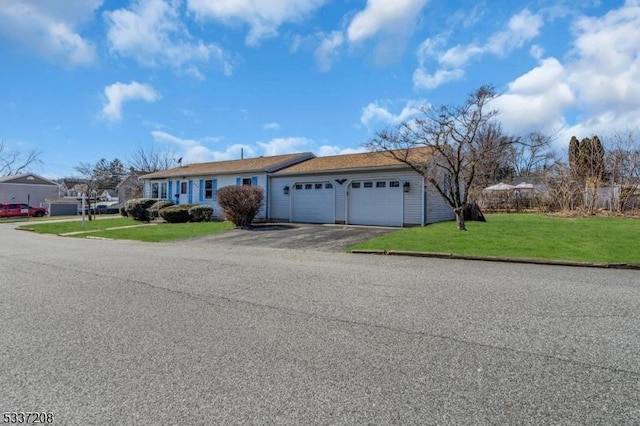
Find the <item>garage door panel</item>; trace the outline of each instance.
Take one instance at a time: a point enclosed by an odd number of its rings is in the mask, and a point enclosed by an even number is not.
[[[295,222],[320,223],[334,223],[335,207],[335,196],[333,186],[329,184],[321,182],[307,182],[294,185],[292,204],[292,220]]]
[[[349,203],[348,220],[350,224],[389,226],[403,226],[403,195],[400,183],[396,180],[364,180],[352,182],[349,189]]]

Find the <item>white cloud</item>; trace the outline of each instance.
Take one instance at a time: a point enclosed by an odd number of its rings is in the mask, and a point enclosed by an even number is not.
[[[397,125],[410,119],[421,113],[421,106],[426,105],[425,101],[419,100],[414,101],[408,101],[406,104],[398,114],[394,114],[390,112],[387,106],[390,102],[372,102],[363,108],[360,122],[367,127],[376,127],[382,125]]]
[[[507,93],[496,98],[492,105],[500,111],[499,118],[506,131],[518,134],[527,133],[533,131],[541,131],[552,132],[564,126],[563,111],[575,103],[575,96],[572,90],[566,82],[566,73],[564,67],[554,58],[549,58],[542,61],[539,66],[510,83]]]
[[[104,14],[109,28],[107,35],[111,52],[124,57],[130,57],[145,66],[167,65],[177,68],[184,68],[185,73],[201,80],[205,77],[193,63],[206,63],[211,60],[217,61],[226,75],[230,75],[232,71],[232,65],[226,53],[219,46],[194,39],[182,22],[178,2],[159,0],[138,0],[128,9],[118,9]]]
[[[307,138],[297,137],[290,137],[288,138],[275,138],[268,142],[257,142],[257,144],[262,150],[266,156],[285,154],[304,150],[313,142]]]
[[[364,10],[355,15],[348,28],[347,35],[350,42],[354,43],[361,42],[373,37],[382,32],[390,34],[405,34],[413,29],[414,22],[427,2],[426,0],[397,0],[393,1],[385,0],[367,0],[367,5]]]
[[[277,35],[278,28],[285,23],[299,22],[324,4],[326,0],[271,0],[267,1],[259,0],[188,0],[188,9],[201,18],[210,18],[227,23],[241,22],[249,25],[250,29],[246,39],[248,45],[257,45],[262,39]]]
[[[154,90],[151,86],[134,82],[127,84],[118,82],[104,88],[104,92],[106,99],[103,109],[103,113],[106,118],[112,121],[120,121],[122,117],[122,107],[124,102],[135,100],[143,100],[147,102],[154,102],[161,97],[159,93]]]
[[[511,17],[506,29],[490,36],[484,44],[473,43],[466,45],[458,45],[445,50],[441,47],[446,43],[443,36],[427,39],[422,43],[417,52],[419,65],[414,74],[413,80],[415,88],[424,89],[433,89],[449,81],[460,79],[464,74],[464,67],[473,59],[488,54],[496,56],[504,56],[516,49],[521,47],[527,42],[537,37],[543,24],[542,16],[532,13],[526,9]],[[427,66],[428,62],[436,62],[435,72],[429,72]]]
[[[46,2],[34,0],[0,0],[0,33],[18,41],[49,60],[73,67],[92,63],[95,59],[95,48],[92,43],[81,36],[78,32],[77,28],[93,18],[95,10],[101,6],[103,0],[69,0],[65,2]]]
[[[269,122],[271,123],[266,123],[263,125],[263,129],[268,130],[279,130],[281,127],[279,123],[275,122]]]
[[[436,88],[447,82],[461,79],[464,75],[464,71],[461,69],[456,69],[450,70],[440,69],[431,75],[423,68],[417,68],[413,75],[413,83],[416,88],[427,89],[431,89]]]
[[[257,156],[254,148],[249,145],[243,144],[232,144],[226,147],[225,150],[214,150],[205,145],[208,142],[218,142],[219,138],[205,138],[202,140],[189,139],[181,138],[164,131],[152,131],[151,134],[155,141],[166,143],[175,146],[177,150],[177,154],[183,158],[183,164],[198,163],[210,161],[220,161],[236,159],[240,159],[242,154],[245,158]]]
[[[620,114],[626,111],[640,109],[640,39],[640,1],[628,1],[625,7],[611,11],[601,18],[581,18],[574,27],[576,37],[573,54],[578,59],[569,65],[571,70],[570,82],[578,91],[580,100],[588,111],[598,114],[613,108]]]
[[[364,152],[367,150],[363,147],[351,148],[343,148],[338,146],[325,144],[316,148],[313,140],[303,137],[275,138],[267,142],[257,142],[253,144],[234,143],[220,148],[220,138],[187,139],[179,137],[165,131],[154,130],[151,134],[155,141],[175,147],[176,155],[183,158],[183,164],[198,163],[210,161],[220,161],[236,159],[240,159],[242,150],[244,158],[256,157],[260,155],[269,156],[286,154],[307,151],[311,151],[320,156],[324,156]],[[216,144],[218,148],[212,148],[207,145],[212,143]]]
[[[560,135],[565,146],[572,134],[583,138],[593,134],[606,135],[618,130],[640,126],[640,45],[635,41],[640,39],[640,1],[629,1],[621,8],[612,10],[602,17],[578,18],[573,27],[574,38],[573,49],[564,65],[556,59],[548,58],[540,61],[540,65],[512,82],[507,93],[496,100],[502,111],[501,118],[507,127],[524,130],[555,130],[564,125]]]
[[[348,26],[346,33],[346,38],[353,45],[361,44],[371,39],[375,40],[375,47],[373,51],[374,60],[379,64],[386,65],[398,60],[404,52],[407,38],[415,30],[417,22],[421,17],[421,12],[428,0],[397,0],[393,1],[383,0],[368,0],[365,9],[356,14]]]
[[[352,148],[342,148],[338,146],[332,145],[322,145],[315,151],[316,155],[321,157],[324,156],[328,156],[348,154],[366,152],[366,149],[364,147]]]
[[[343,44],[344,40],[343,34],[339,31],[335,31],[323,37],[319,47],[315,50],[315,57],[318,68],[322,71],[329,71],[332,66],[332,61],[336,53],[336,49],[340,47]]]

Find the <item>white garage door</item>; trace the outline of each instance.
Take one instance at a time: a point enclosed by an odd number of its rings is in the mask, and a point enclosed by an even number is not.
[[[333,184],[326,182],[304,182],[293,185],[292,210],[292,222],[321,223],[334,223],[335,219],[335,198]]]
[[[388,226],[403,226],[403,194],[400,182],[397,180],[388,180],[369,180],[353,181],[350,185],[349,189],[348,214],[348,224],[354,224]]]

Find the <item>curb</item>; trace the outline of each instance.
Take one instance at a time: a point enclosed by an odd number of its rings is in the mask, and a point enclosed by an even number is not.
[[[453,253],[429,252],[399,251],[397,250],[357,250],[351,250],[351,253],[360,254],[392,255],[399,256],[451,259],[512,263],[532,264],[562,266],[581,267],[615,269],[621,269],[640,270],[640,264],[632,263],[605,263],[553,260],[530,258],[514,258],[491,256],[481,256],[457,254]]]

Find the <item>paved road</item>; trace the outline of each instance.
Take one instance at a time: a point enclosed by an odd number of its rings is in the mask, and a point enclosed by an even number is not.
[[[116,241],[82,240],[30,234],[3,224],[0,228],[0,326],[2,341],[0,348],[0,411],[53,411],[57,424],[618,424],[640,424],[640,275],[637,271],[589,269],[378,256],[210,244],[205,241],[159,244]]]

